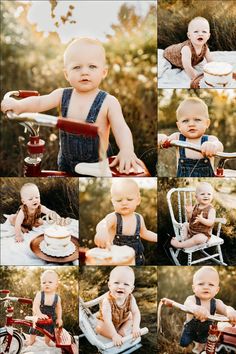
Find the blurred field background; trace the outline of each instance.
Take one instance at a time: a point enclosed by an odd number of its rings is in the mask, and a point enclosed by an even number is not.
[[[111,179],[107,178],[80,178],[80,246],[91,248],[96,247],[94,243],[94,237],[96,233],[96,227],[99,221],[100,221],[108,214],[114,211],[110,198]],[[154,232],[157,232],[157,188],[156,179],[148,178],[137,178],[136,181],[140,187],[141,201],[140,205],[137,207],[136,212],[141,214],[143,217],[147,228]],[[145,249],[144,253],[147,265],[156,265],[156,243],[146,241],[142,240]]]
[[[207,104],[209,111],[209,116],[211,123],[206,132],[207,135],[214,135],[223,143],[225,152],[236,152],[236,112],[235,108],[236,98],[236,90],[231,89],[223,90],[216,90],[212,89],[198,90],[174,89],[158,89],[158,133],[162,133],[169,135],[178,131],[176,124],[176,110],[182,100],[188,97],[197,97],[203,100]],[[158,176],[163,177],[167,176],[172,177],[176,176],[176,159],[175,148],[174,148],[159,150],[158,153]],[[233,159],[226,162],[225,168],[230,169],[236,169],[236,159]],[[217,163],[217,159],[216,157],[215,162]]]
[[[59,279],[59,284],[57,292],[61,296],[63,315],[63,327],[65,328],[73,334],[78,335],[78,267],[74,266],[54,267],[55,266],[45,267],[39,267],[35,266],[27,267],[9,267],[0,266],[1,289],[10,289],[10,296],[23,297],[29,298],[33,300],[37,292],[40,291],[40,275],[47,269],[52,269],[57,272]],[[22,319],[28,315],[32,315],[32,305],[14,303],[14,317]],[[5,309],[2,302],[0,309],[0,327],[4,326],[5,313]],[[26,333],[28,333],[29,328],[25,326],[22,330]],[[20,330],[20,325],[16,327]],[[1,297],[5,297],[2,294]]]
[[[0,219],[1,224],[6,220],[3,214],[9,214],[16,213],[20,205],[22,204],[20,196],[20,190],[24,183],[35,183],[39,188],[41,199],[41,204],[44,205],[50,209],[55,211],[62,217],[69,217],[78,220],[79,218],[79,183],[78,178],[19,178],[9,177],[7,178],[0,178],[0,200],[1,198]]]
[[[236,179],[234,178],[228,179],[222,178],[158,178],[158,231],[159,239],[158,246],[157,265],[164,265],[173,264],[173,261],[169,253],[170,241],[167,234],[175,236],[174,234],[166,198],[167,193],[171,188],[186,187],[196,187],[198,182],[205,181],[211,184],[215,191],[212,204],[216,210],[216,217],[226,218],[227,222],[225,225],[222,225],[221,236],[224,240],[224,243],[221,247],[225,263],[232,265],[236,265]],[[182,259],[183,264],[186,264],[187,260],[185,253]],[[177,201],[172,203],[174,210],[177,210]],[[211,260],[207,260],[204,264],[213,264]],[[194,256],[198,259],[198,254]]]
[[[200,16],[205,18],[209,21],[211,36],[208,42],[209,49],[212,51],[231,51],[236,50],[236,44],[235,40],[236,36],[236,27],[235,25],[236,9],[234,0],[212,0],[208,1],[202,0],[158,0],[158,49],[165,49],[167,46],[185,41],[187,38],[187,31],[188,23],[195,17]]]
[[[154,176],[155,174],[156,150],[156,113],[157,109],[156,86],[156,52],[157,48],[156,41],[156,3],[151,0],[149,10],[145,16],[138,15],[131,3],[121,5],[118,15],[118,23],[110,25],[115,34],[107,36],[107,40],[104,44],[107,54],[109,74],[100,88],[106,90],[111,94],[117,97],[121,104],[126,121],[130,128],[133,135],[135,151],[138,156],[143,158]],[[37,32],[36,25],[28,22],[27,15],[31,5],[30,2],[2,1],[1,6],[1,89],[0,94],[1,100],[7,91],[22,89],[38,90],[42,94],[46,94],[59,87],[68,87],[63,72],[63,55],[66,45],[61,43],[57,33],[48,33],[47,37],[41,32]],[[1,164],[0,176],[22,176],[23,159],[26,155],[26,145],[28,138],[21,126],[3,119],[1,114],[1,147],[0,160],[5,162]],[[41,128],[41,137],[46,140],[47,151],[44,157],[43,168],[49,169],[57,167],[56,163],[58,148],[58,131],[50,128]],[[71,2],[67,1],[65,5],[65,14],[61,17],[60,22],[55,24],[55,32],[58,28],[63,31],[63,26],[73,14],[73,4],[70,11],[66,12]],[[51,0],[51,15],[55,16],[54,12],[58,2]],[[114,153],[118,152],[112,137],[111,142]],[[58,115],[60,111],[52,110],[50,114]],[[90,16],[91,6],[88,1],[88,16]],[[76,26],[80,26],[79,21]]]
[[[180,303],[184,303],[185,299],[192,294],[192,279],[193,275],[199,268],[198,266],[190,267],[180,267],[172,266],[174,267],[167,266],[169,267],[158,267],[158,302],[164,297],[171,299]],[[162,308],[161,315],[163,334],[158,333],[158,353],[162,354],[185,353],[184,349],[179,346],[179,341],[183,325],[186,315],[178,309],[168,308],[164,306]],[[216,297],[222,300],[225,304],[236,308],[235,286],[236,278],[236,268],[231,266],[226,267],[220,266],[216,266],[217,271],[219,272],[220,282],[220,290]],[[187,352],[191,354],[191,350]]]
[[[156,353],[157,343],[156,318],[157,304],[157,269],[153,266],[142,266],[140,267],[134,267],[135,279],[135,287],[133,294],[137,302],[141,315],[141,327],[148,327],[149,333],[142,337],[142,341],[143,347],[135,352],[141,354],[152,353]],[[84,266],[80,268],[79,276],[80,282],[79,294],[85,302],[86,301],[92,300],[108,291],[107,283],[109,278],[109,275],[113,267],[101,267]],[[80,353],[86,354],[89,353],[94,354],[98,352],[95,347],[91,346],[85,338],[80,338]],[[96,311],[98,310],[98,306],[92,309]]]

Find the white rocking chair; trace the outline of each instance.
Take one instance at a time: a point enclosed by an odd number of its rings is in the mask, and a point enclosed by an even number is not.
[[[80,337],[85,336],[92,345],[96,346],[99,352],[105,354],[113,354],[124,353],[128,354],[134,352],[142,346],[141,341],[141,336],[135,340],[132,339],[132,335],[129,335],[123,338],[124,342],[121,347],[114,346],[114,345],[111,339],[102,336],[96,333],[95,329],[96,327],[96,313],[92,313],[89,308],[99,304],[106,294],[105,294],[93,300],[88,302],[84,302],[80,296],[79,301],[79,326],[83,333]],[[148,329],[145,327],[141,329],[141,335],[148,333]]]
[[[205,261],[211,259],[216,263],[222,265],[227,265],[223,260],[221,245],[225,242],[221,237],[220,239],[221,226],[227,222],[224,218],[216,218],[214,222],[218,224],[216,235],[212,234],[208,242],[189,248],[174,249],[172,246],[169,250],[174,262],[177,266],[181,265],[180,261],[178,257],[181,255],[181,251],[187,254],[188,260],[186,265],[191,265]],[[185,208],[187,201],[193,205],[193,195],[195,192],[195,188],[189,188],[186,187],[182,188],[173,188],[167,192],[167,201],[172,223],[175,235],[178,241],[182,241],[183,239],[182,231],[183,223],[187,221],[187,216]],[[196,251],[201,251],[204,257],[194,260],[193,259],[193,253],[198,252]],[[217,252],[213,254],[206,253],[206,249],[214,247]],[[172,206],[177,206],[177,210]]]

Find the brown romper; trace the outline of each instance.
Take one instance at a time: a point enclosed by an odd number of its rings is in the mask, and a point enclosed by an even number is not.
[[[40,204],[33,215],[29,215],[28,208],[26,205],[21,205],[18,210],[17,214],[14,217],[13,223],[14,222],[15,224],[15,220],[18,213],[20,209],[22,210],[24,215],[24,219],[22,225],[21,225],[22,227],[31,231],[33,227],[37,227],[41,225],[41,224],[39,221],[39,220],[41,216],[41,206]]]
[[[120,330],[119,329],[123,323],[125,323],[128,319],[130,315],[131,311],[131,304],[132,296],[130,293],[121,307],[117,305],[113,296],[109,293],[107,298],[108,298],[111,307],[112,321],[113,324],[116,330]],[[105,319],[103,319],[102,310],[102,302],[100,305],[99,312],[97,316],[98,319],[102,321]]]
[[[187,40],[181,43],[172,45],[168,47],[164,50],[164,58],[166,58],[170,63],[176,67],[183,69],[182,58],[182,56],[181,51],[184,46],[189,46],[192,54],[191,61],[192,66],[195,66],[203,60],[206,54],[208,48],[206,44],[203,45],[201,52],[199,55],[197,55],[195,49],[192,44],[190,40]]]
[[[214,206],[210,205],[202,209],[199,208],[196,204],[193,210],[192,216],[189,222],[189,232],[190,238],[199,233],[206,235],[209,240],[211,236],[212,226],[206,226],[199,222],[194,223],[196,217],[202,213],[203,217],[207,219],[209,214],[209,211],[214,208],[212,207]]]

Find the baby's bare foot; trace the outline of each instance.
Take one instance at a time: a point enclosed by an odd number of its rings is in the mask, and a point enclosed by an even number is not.
[[[45,338],[45,344],[50,347],[55,347],[55,343],[50,340],[50,338],[46,337]]]
[[[172,243],[170,244],[176,248],[181,248],[181,242],[179,242],[176,238],[172,238],[170,243]]]
[[[27,346],[32,346],[36,341],[36,339],[30,339],[26,341],[25,344]]]

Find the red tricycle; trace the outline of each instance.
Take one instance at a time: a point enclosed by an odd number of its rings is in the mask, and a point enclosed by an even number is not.
[[[88,136],[93,137],[99,136],[99,130],[96,124],[86,123],[76,120],[67,118],[57,117],[50,115],[39,113],[22,113],[18,115],[11,111],[7,111],[6,115],[9,120],[17,122],[24,126],[29,133],[30,139],[27,145],[27,150],[29,154],[24,160],[24,176],[29,177],[66,177],[82,175],[100,177],[121,177],[119,176],[146,177],[151,175],[143,162],[137,171],[130,169],[129,174],[120,173],[117,166],[110,168],[109,164],[114,160],[115,156],[109,157],[108,160],[100,145],[99,154],[102,160],[97,163],[80,163],[75,166],[75,171],[73,174],[63,171],[42,170],[41,166],[43,155],[45,152],[45,141],[40,138],[38,126],[42,126],[55,127],[68,133]],[[11,91],[5,94],[4,98],[12,97],[23,98],[31,96],[39,96],[38,91],[18,90],[20,91]]]
[[[78,347],[75,341],[73,336],[67,332],[64,328],[55,328],[53,335],[38,325],[48,324],[52,323],[52,319],[39,319],[34,316],[26,316],[25,319],[17,319],[13,318],[14,308],[11,303],[17,302],[21,304],[32,304],[32,300],[28,298],[15,297],[9,296],[10,292],[9,290],[0,290],[0,294],[5,294],[6,297],[0,298],[0,303],[4,302],[4,306],[6,307],[6,319],[5,326],[0,329],[0,354],[17,354],[21,353],[24,343],[25,335],[17,329],[12,326],[15,325],[19,325],[26,326],[30,328],[34,328],[42,334],[46,335],[54,342],[56,347],[61,348],[62,354],[78,354]]]
[[[222,315],[217,314],[213,315],[209,315],[208,319],[213,321],[209,328],[207,342],[204,350],[201,354],[209,354],[222,353],[226,351],[228,353],[236,353],[236,328],[226,324],[229,320],[228,318]],[[179,303],[169,299],[163,298],[160,302],[158,308],[158,328],[159,332],[163,334],[161,326],[161,310],[163,304],[169,307],[174,307],[186,313],[193,314],[189,308]],[[222,323],[225,322],[225,324],[222,329],[220,329],[219,323]]]

